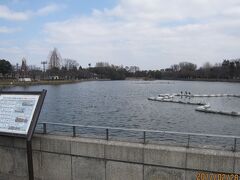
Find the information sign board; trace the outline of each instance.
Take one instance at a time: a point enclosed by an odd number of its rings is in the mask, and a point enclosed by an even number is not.
[[[34,132],[42,107],[47,91],[43,90],[44,91],[30,91],[32,92],[24,91],[0,91],[0,135],[5,136],[12,136],[21,137],[26,139],[27,153],[29,180],[34,180],[33,164],[32,151],[32,142],[31,142]]]
[[[27,135],[33,116],[35,110],[37,105],[38,100],[40,95],[16,94],[0,94],[0,131],[2,132],[18,134],[22,134]]]

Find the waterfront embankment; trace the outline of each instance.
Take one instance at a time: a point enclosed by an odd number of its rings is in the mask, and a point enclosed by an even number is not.
[[[0,82],[0,88],[8,88],[16,86],[25,86],[44,85],[52,85],[69,84],[82,82],[91,81],[110,81],[110,79],[90,79],[72,80],[46,80],[34,81],[26,82],[28,81],[22,82],[24,81],[9,80],[5,80],[1,79]],[[133,81],[153,81],[157,80],[170,81],[194,81],[213,82],[223,82],[236,83],[240,83],[240,80],[238,79],[198,79],[161,79],[143,78],[127,78],[124,80]]]
[[[36,81],[32,81],[26,82],[28,81],[23,82],[25,81],[8,80],[1,80],[0,83],[0,88],[8,88],[16,86],[26,86],[43,85],[52,85],[69,84],[83,82],[90,81],[94,81],[97,79],[83,79],[79,80],[44,80]]]
[[[217,175],[226,176],[239,176],[240,172],[240,152],[213,150],[206,149],[159,145],[112,141],[74,137],[47,135],[38,134],[33,137],[33,162],[35,178],[39,180],[85,180],[89,179],[108,180],[154,180],[158,179],[177,180],[187,180],[196,179],[199,174],[217,176]],[[11,137],[0,137],[0,179],[16,179],[27,180],[28,176],[26,152],[26,142],[22,139]]]

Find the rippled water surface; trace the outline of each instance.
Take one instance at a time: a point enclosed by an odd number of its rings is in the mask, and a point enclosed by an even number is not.
[[[73,84],[55,85],[44,85],[28,87],[14,87],[9,90],[35,90],[48,89],[43,110],[40,117],[40,121],[59,122],[72,123],[86,125],[108,126],[115,127],[135,128],[190,132],[232,135],[240,135],[240,117],[235,117],[197,112],[195,110],[196,106],[168,103],[150,101],[146,99],[151,96],[156,96],[161,93],[178,93],[181,91],[189,91],[194,94],[217,94],[221,93],[234,94],[240,94],[240,83],[234,83],[212,82],[168,81],[92,81]],[[240,111],[240,98],[226,97],[221,98],[217,97],[215,98],[205,98],[200,100],[210,103],[212,108],[217,110],[234,111]]]
[[[104,126],[143,129],[201,133],[206,134],[235,135],[240,136],[240,117],[236,117],[214,114],[203,113],[195,111],[196,106],[192,105],[174,104],[175,103],[150,101],[146,98],[163,93],[177,93],[187,91],[193,94],[240,94],[240,83],[235,83],[183,81],[92,81],[73,84],[55,85],[45,85],[26,87],[15,87],[8,90],[27,90],[25,91],[46,89],[48,90],[44,105],[43,110],[40,116],[40,121],[81,124],[82,125]],[[210,103],[212,109],[227,111],[236,111],[240,112],[240,98],[228,97],[217,97],[215,98],[181,99],[185,101],[198,101]],[[234,145],[234,139],[230,138],[213,138],[207,137],[191,136],[189,146],[207,147],[208,148],[232,149]],[[157,133],[147,133],[147,142],[184,145],[188,144],[188,137],[184,135],[173,135]],[[111,130],[109,134],[112,138],[124,140],[137,139],[142,142],[143,134],[124,131]],[[105,137],[105,131],[103,130],[77,128],[77,134],[81,136]],[[71,132],[72,128],[48,126],[48,132],[56,131],[63,133],[63,131]],[[237,150],[240,150],[240,140],[237,138]]]

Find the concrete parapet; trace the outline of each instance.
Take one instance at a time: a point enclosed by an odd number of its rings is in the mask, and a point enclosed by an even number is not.
[[[73,138],[71,142],[71,154],[73,155],[89,157],[98,158],[104,158],[104,152],[105,142],[102,140],[89,139],[79,138]]]
[[[52,153],[47,153],[43,152],[42,155],[41,178],[40,176],[40,178],[44,180],[71,180],[71,156],[67,155],[56,154]]]
[[[22,138],[13,138],[13,147],[16,148],[24,148],[25,150],[26,146],[26,140],[25,140]],[[32,149],[35,150],[40,150],[41,146],[40,143],[41,145],[41,137],[37,136],[35,136],[34,139],[34,141],[32,141]]]
[[[106,159],[123,161],[130,162],[134,162],[143,163],[143,145],[141,144],[130,143],[114,142],[108,142],[106,146],[105,147],[105,157]]]
[[[221,151],[201,149],[194,149],[190,148],[192,149],[188,149],[187,154],[187,168],[196,169],[202,170],[228,173],[233,173],[234,171],[234,153],[232,152]]]
[[[186,166],[186,148],[180,147],[165,146],[153,145],[146,145],[144,148],[144,161],[147,165],[148,164],[171,167],[182,168],[184,169]]]
[[[198,172],[227,173],[240,173],[240,152],[201,149],[159,145],[157,145],[111,141],[84,138],[47,135],[35,135],[33,139],[33,153],[34,173],[36,180],[126,180],[147,180],[184,179],[186,180],[195,179]],[[28,179],[26,152],[26,142],[22,139],[16,138],[0,137],[0,180],[16,179],[23,180]]]
[[[109,161],[107,162],[106,171],[106,180],[142,180],[143,178],[143,165],[129,163],[117,162]]]
[[[185,179],[185,171],[183,170],[167,168],[152,166],[145,166],[144,169],[145,172],[144,173],[145,178],[143,179],[152,180],[181,180]]]
[[[238,153],[235,153],[235,167],[234,165],[235,171],[234,172],[238,174],[240,174],[240,152],[236,152]]]
[[[8,137],[0,136],[0,146],[3,146],[12,147],[13,145],[14,138],[10,137]]]
[[[58,153],[66,154],[70,154],[71,150],[71,138],[69,137],[54,136],[50,137],[43,136],[41,139],[41,149],[42,151]]]
[[[14,149],[6,147],[1,147],[0,150],[0,157],[1,161],[0,170],[0,174],[5,174],[3,173],[9,174],[13,174],[14,172]]]
[[[77,180],[81,179],[86,180],[105,180],[105,161],[100,159],[95,159],[79,157],[72,157],[72,180]]]

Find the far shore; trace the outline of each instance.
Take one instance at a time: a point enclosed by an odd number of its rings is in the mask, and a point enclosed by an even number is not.
[[[112,81],[109,79],[82,79],[78,80],[42,80],[38,81],[24,82],[13,80],[1,80],[0,83],[0,88],[10,88],[16,86],[25,86],[44,85],[55,85],[68,84],[84,82],[91,81]],[[160,80],[179,81],[197,81],[214,82],[227,82],[236,83],[240,83],[240,79],[152,79],[129,77],[124,80],[140,80],[149,81]]]
[[[198,78],[194,79],[161,79],[164,80],[168,80],[183,81],[196,81],[211,82],[223,82],[236,83],[240,83],[240,79],[201,79]]]
[[[174,79],[168,78],[159,79],[147,78],[139,78],[131,77],[127,77],[126,80],[137,80],[152,81],[158,80],[173,81],[198,81],[213,82],[225,82],[236,83],[240,83],[240,79],[202,79],[198,78],[194,79],[184,79],[178,78]]]
[[[84,82],[89,81],[94,81],[97,79],[83,79],[79,80],[42,80],[38,81],[24,82],[13,80],[6,80],[0,81],[0,88],[8,88],[16,86],[26,86],[43,85],[53,85],[68,84]]]

